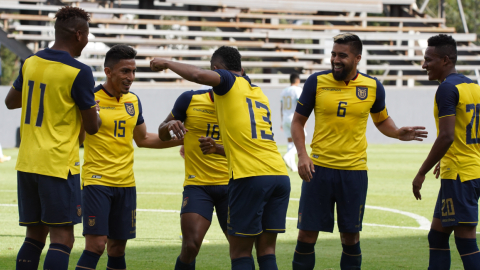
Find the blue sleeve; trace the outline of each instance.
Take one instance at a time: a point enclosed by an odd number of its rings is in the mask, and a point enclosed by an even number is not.
[[[377,80],[376,81],[377,84],[376,89],[376,99],[370,110],[371,113],[378,113],[384,110],[385,108],[385,90],[383,85]]]
[[[86,110],[92,108],[96,104],[95,100],[94,91],[95,84],[92,72],[89,67],[81,69],[74,81],[71,92],[72,97],[80,110]]]
[[[296,112],[304,116],[309,117],[314,108],[316,99],[317,85],[317,78],[318,74],[312,74],[307,80],[304,85],[302,93],[298,101],[297,100]]]
[[[141,102],[138,96],[137,97],[139,112],[139,114],[137,120],[136,126],[137,124],[137,126],[143,124],[145,122],[143,116],[143,111],[142,107]]]
[[[187,91],[183,93],[182,93],[177,99],[172,110],[172,114],[175,119],[184,122],[187,116],[186,113],[190,103],[191,102],[194,91]]]
[[[459,101],[459,93],[457,88],[453,85],[449,83],[445,82],[438,87],[435,98],[437,104],[438,110],[438,117],[440,118],[446,116],[456,115],[456,107]]]
[[[22,73],[24,62],[22,62],[20,66],[19,73],[19,74],[17,78],[14,82],[13,84],[13,88],[18,91],[22,92],[23,80],[23,71]]]
[[[213,88],[214,93],[218,95],[224,95],[229,92],[230,88],[231,89],[235,82],[236,78],[232,73],[226,70],[220,69],[216,69],[218,70],[213,71],[219,74],[221,80],[219,85],[214,87]]]

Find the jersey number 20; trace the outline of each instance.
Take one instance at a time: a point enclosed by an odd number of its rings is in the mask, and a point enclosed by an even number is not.
[[[265,130],[261,130],[261,138],[263,139],[274,140],[273,135],[272,128],[272,124],[270,120],[270,112],[268,106],[258,101],[255,101],[255,107],[261,109],[259,108],[267,110],[267,114],[266,118],[264,115],[263,120],[266,122],[270,125],[270,132],[272,132],[272,134],[266,134]],[[248,105],[250,118],[251,125],[252,139],[257,139],[257,130],[255,116],[253,108],[253,102],[250,98],[246,98],[246,101]]]

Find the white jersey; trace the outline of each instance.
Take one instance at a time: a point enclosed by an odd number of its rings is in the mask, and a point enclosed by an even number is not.
[[[285,120],[293,118],[293,117],[296,107],[297,102],[302,92],[302,88],[297,86],[290,86],[282,90],[281,97],[281,99],[283,111],[283,119]]]

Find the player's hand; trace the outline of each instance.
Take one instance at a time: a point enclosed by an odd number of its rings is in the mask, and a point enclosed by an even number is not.
[[[154,59],[150,61],[150,67],[152,71],[162,71],[166,69],[167,69],[166,62],[167,64],[168,60],[160,58],[154,58]]]
[[[201,149],[203,154],[212,154],[216,153],[216,142],[212,138],[208,137],[201,136],[198,140],[199,140]]]
[[[100,108],[99,104],[100,100],[97,100],[95,101],[96,103],[95,107],[97,112],[101,111],[100,110]]]
[[[425,127],[421,126],[414,126],[412,127],[403,127],[398,130],[398,139],[404,141],[410,141],[412,140],[423,141],[422,137],[423,138],[427,138],[428,131],[425,131]]]
[[[180,152],[179,150],[180,155],[184,160],[185,158],[185,154],[184,145],[181,145]]]
[[[299,176],[305,181],[308,182],[313,178],[313,173],[315,173],[314,165],[312,161],[308,155],[302,155],[304,156],[299,156],[298,169]]]
[[[167,123],[167,127],[169,131],[170,136],[172,140],[180,140],[184,139],[184,136],[188,131],[184,126],[182,122],[178,120],[172,120]]]
[[[434,169],[433,174],[434,174],[436,179],[438,179],[440,175],[440,162],[438,162]]]
[[[425,175],[417,174],[414,179],[412,183],[413,189],[413,193],[415,197],[417,200],[421,200],[421,197],[420,190],[422,187],[423,183],[425,179]]]

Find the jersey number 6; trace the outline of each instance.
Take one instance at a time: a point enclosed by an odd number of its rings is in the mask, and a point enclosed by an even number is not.
[[[337,117],[345,117],[346,113],[346,108],[341,106],[343,105],[347,105],[347,102],[339,102],[338,107],[337,113]]]
[[[266,134],[265,130],[261,130],[261,138],[263,139],[274,140],[273,136],[272,128],[272,124],[270,120],[270,112],[268,106],[258,101],[255,101],[255,107],[260,109],[261,108],[266,110],[267,112],[267,117],[263,116],[263,120],[269,124],[270,126],[270,131],[272,134]],[[257,130],[256,125],[255,116],[253,108],[253,103],[251,99],[246,97],[246,101],[248,105],[250,118],[251,125],[252,139],[257,139]]]

